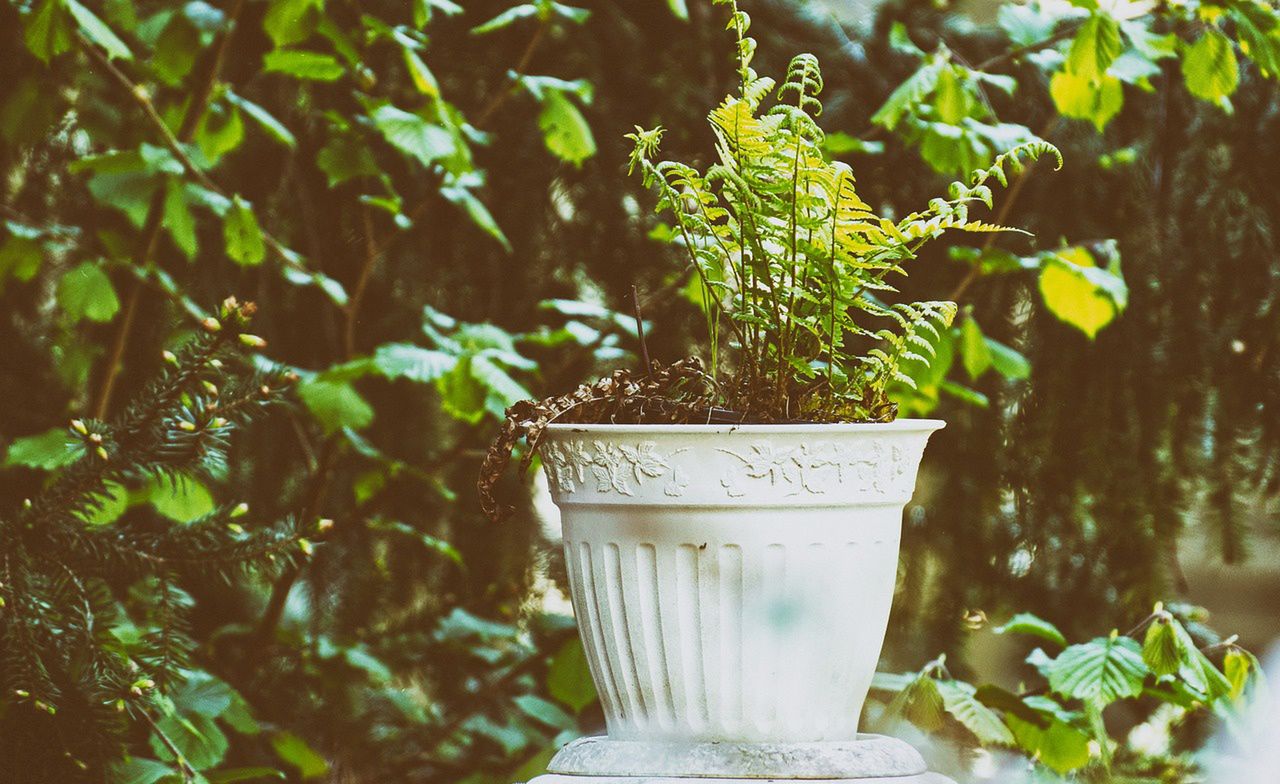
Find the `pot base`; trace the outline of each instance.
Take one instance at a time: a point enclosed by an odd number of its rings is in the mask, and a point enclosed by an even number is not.
[[[721,782],[784,780],[881,782],[891,779],[893,784],[942,783],[947,779],[929,776],[925,762],[915,749],[901,740],[877,735],[859,735],[856,740],[797,743],[695,742],[664,742],[613,740],[606,737],[583,737],[562,748],[550,762],[547,775],[534,780],[538,784],[675,784],[696,779],[715,779]]]
[[[547,774],[531,780],[528,784],[706,784],[711,781],[717,784],[758,784],[762,779],[731,779],[712,777],[681,777],[659,776],[621,777]],[[956,784],[953,780],[937,773],[928,772],[916,775],[866,778],[868,777],[833,779],[812,779],[802,780],[807,784]],[[776,778],[769,781],[780,782],[785,780]],[[797,782],[801,779],[789,779]]]

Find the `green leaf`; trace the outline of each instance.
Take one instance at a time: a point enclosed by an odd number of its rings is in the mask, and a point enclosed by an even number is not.
[[[1091,15],[1081,26],[1074,36],[1067,60],[1067,67],[1070,72],[1093,82],[1099,82],[1106,74],[1111,65],[1119,55],[1123,46],[1118,24],[1114,18],[1104,12],[1098,12]]]
[[[300,737],[290,732],[285,731],[276,734],[272,739],[272,745],[280,759],[298,769],[299,773],[304,780],[321,777],[327,774],[329,766],[325,758],[316,752]]]
[[[118,59],[131,60],[133,56],[126,44],[99,18],[90,10],[75,0],[62,0],[86,37],[94,43],[102,47],[110,59]]]
[[[324,0],[272,0],[263,19],[263,28],[270,37],[275,47],[283,47],[303,41],[315,31],[317,12],[324,10]]]
[[[582,162],[596,154],[597,147],[590,127],[578,108],[559,90],[550,90],[544,97],[539,118],[539,126],[543,133],[546,146],[556,157],[580,167]]]
[[[1046,729],[1013,715],[1007,715],[1007,722],[1019,746],[1030,756],[1057,773],[1063,775],[1084,767],[1090,763],[1089,736],[1059,719],[1052,719]]]
[[[438,160],[452,156],[456,151],[456,144],[453,136],[447,129],[429,122],[420,116],[400,109],[390,104],[384,104],[370,113],[370,118],[387,141],[402,152],[416,159],[428,168]]]
[[[109,322],[119,310],[120,304],[110,279],[98,265],[92,262],[85,262],[63,275],[58,284],[57,301],[70,321],[77,322],[86,319],[97,322]]]
[[[208,673],[197,670],[190,673],[186,681],[181,684],[171,696],[175,704],[180,710],[212,718],[217,718],[230,708],[236,695],[236,691],[223,681]]]
[[[513,701],[522,712],[538,721],[556,729],[563,729],[576,730],[578,726],[576,720],[555,704],[531,694],[525,694],[515,697]]]
[[[111,764],[108,770],[107,779],[108,784],[154,784],[168,776],[177,776],[177,771],[168,764],[152,759],[134,757],[125,761],[118,761]]]
[[[227,213],[223,220],[224,238],[227,255],[240,266],[256,266],[264,261],[266,253],[265,243],[255,215],[250,204],[237,195],[233,197],[231,209]]]
[[[39,59],[47,64],[52,58],[68,51],[71,47],[74,40],[68,11],[62,0],[46,0],[27,18],[24,34],[24,40],[29,51]]]
[[[179,523],[187,523],[209,514],[217,507],[210,491],[201,483],[190,476],[180,475],[171,479],[167,478],[158,479],[147,489],[147,498],[158,513]]]
[[[1193,95],[1204,100],[1220,104],[1237,89],[1239,82],[1238,64],[1232,44],[1224,34],[1215,28],[1209,28],[1200,38],[1185,51],[1181,64],[1182,72],[1187,89]]]
[[[1015,742],[1014,736],[997,713],[979,701],[975,695],[975,688],[967,683],[951,680],[939,680],[935,683],[941,696],[946,710],[971,732],[984,745],[1001,745],[1012,746]]]
[[[332,55],[302,50],[273,50],[264,56],[263,64],[265,72],[283,73],[299,79],[328,82],[335,81],[345,73],[345,68]]]
[[[198,769],[212,768],[221,763],[229,747],[228,739],[213,719],[197,714],[161,716],[157,722],[159,729],[171,740],[178,750],[192,766]],[[151,747],[156,756],[165,761],[174,761],[173,752],[153,734],[151,738]]]
[[[1135,640],[1113,634],[1109,637],[1101,637],[1088,642],[1067,647],[1048,667],[1047,675],[1051,689],[1065,697],[1079,699],[1101,708],[1121,698],[1139,696],[1142,692],[1143,682],[1149,671],[1143,660],[1141,649]]]
[[[116,521],[129,507],[130,502],[128,490],[118,483],[109,482],[104,485],[104,492],[95,494],[96,504],[77,515],[83,520],[91,525],[98,526],[108,525]]]
[[[459,186],[444,186],[439,189],[440,194],[449,201],[463,208],[473,223],[499,242],[509,254],[512,250],[510,243],[486,206],[469,189]]]
[[[578,712],[597,701],[598,697],[590,672],[584,649],[580,639],[575,636],[564,643],[551,659],[547,674],[547,689],[551,696]]]
[[[970,378],[975,380],[993,365],[993,358],[988,344],[980,328],[975,319],[970,316],[964,319],[960,328],[960,341],[962,362]]]
[[[1106,270],[1096,267],[1091,254],[1083,248],[1068,248],[1047,255],[1040,275],[1039,286],[1044,302],[1051,312],[1061,320],[1079,329],[1092,339],[1127,306],[1127,288],[1116,264]]]
[[[4,466],[21,466],[49,470],[59,468],[76,460],[82,452],[82,448],[71,439],[66,428],[56,427],[41,433],[16,439],[9,445],[4,462]]]
[[[992,366],[1004,377],[1011,380],[1024,380],[1030,376],[1031,368],[1029,361],[1020,351],[987,337],[986,341],[992,360]]]
[[[1090,120],[1101,133],[1107,124],[1122,108],[1124,99],[1122,83],[1118,78],[1108,75],[1095,82],[1086,77],[1066,71],[1054,73],[1050,83],[1050,93],[1059,112],[1064,116],[1072,118]]]
[[[330,188],[356,177],[372,177],[380,174],[380,170],[367,146],[357,136],[346,134],[331,136],[325,146],[317,155],[316,160],[317,166],[326,174]]]
[[[164,224],[175,244],[189,261],[193,259],[198,250],[195,220],[187,201],[183,185],[178,179],[170,179],[167,184],[164,206]]]
[[[238,148],[244,139],[244,125],[240,110],[233,105],[229,107],[218,107],[206,112],[197,128],[196,141],[201,152],[211,163],[215,163],[224,155]]]
[[[1166,613],[1162,613],[1148,626],[1142,649],[1143,660],[1156,676],[1176,674],[1182,666],[1184,650],[1175,626],[1178,622]]]
[[[502,368],[492,360],[485,356],[475,356],[470,359],[470,369],[473,376],[487,391],[486,406],[491,414],[500,420],[503,416],[506,409],[517,402],[532,398],[531,393],[515,380]]]
[[[1195,642],[1180,621],[1166,611],[1158,609],[1154,620],[1148,628],[1142,650],[1144,661],[1156,676],[1178,675],[1192,688],[1198,691],[1211,701],[1231,694],[1233,690],[1232,683],[1199,649]]]
[[[228,100],[243,111],[259,124],[271,137],[291,148],[296,147],[296,138],[284,125],[262,107],[228,90],[226,95]]]
[[[896,127],[903,117],[913,112],[918,104],[936,88],[943,65],[935,60],[928,60],[893,92],[871,119],[873,124],[892,130]]]
[[[1005,624],[992,630],[997,634],[1024,634],[1034,636],[1054,643],[1060,647],[1065,647],[1067,642],[1065,637],[1053,624],[1030,613],[1019,613],[1014,616]]]
[[[184,13],[175,13],[170,18],[156,42],[150,65],[161,81],[171,86],[177,86],[190,72],[200,51],[200,33]]]
[[[538,13],[538,8],[532,4],[520,4],[504,11],[488,21],[471,29],[472,35],[484,35],[504,28],[522,19],[536,17]]]
[[[457,363],[456,358],[442,351],[429,349],[407,343],[383,344],[377,348],[373,357],[373,365],[381,375],[389,379],[406,379],[420,383],[429,383],[435,381],[453,369]]]
[[[402,50],[406,68],[416,89],[420,92],[431,97],[439,97],[440,89],[435,76],[426,64],[413,49],[408,46],[403,46]]]
[[[300,398],[327,433],[332,433],[347,427],[358,431],[369,425],[373,421],[374,411],[367,401],[349,383],[320,380],[310,380],[299,385],[298,392]]]

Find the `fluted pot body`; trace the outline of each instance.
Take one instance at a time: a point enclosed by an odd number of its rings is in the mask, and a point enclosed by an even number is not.
[[[903,509],[911,496],[926,440],[944,423],[934,420],[900,420],[886,424],[810,425],[552,425],[541,448],[553,498],[561,510],[572,600],[590,669],[604,709],[609,737],[620,740],[794,742],[852,740],[883,642],[894,589]]]

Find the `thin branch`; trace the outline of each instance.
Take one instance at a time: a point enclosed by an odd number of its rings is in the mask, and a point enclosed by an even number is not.
[[[535,52],[545,35],[548,24],[544,22],[539,24],[517,63],[512,70],[517,74],[523,73],[530,63]],[[496,94],[483,109],[477,119],[476,127],[484,128],[496,113],[515,92],[516,87],[512,86]]]
[[[1035,53],[1051,46],[1074,35],[1080,25],[1075,24],[1066,26],[1061,30],[1042,40],[1008,50],[979,63],[974,70],[981,71],[986,71],[991,68],[1016,59],[1025,55]]]

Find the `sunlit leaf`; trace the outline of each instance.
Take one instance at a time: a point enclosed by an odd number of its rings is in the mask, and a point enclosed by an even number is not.
[[[98,264],[91,262],[84,262],[63,275],[58,284],[57,295],[58,302],[68,319],[75,322],[85,319],[98,322],[106,322],[112,320],[119,309],[120,303],[110,279]]]

